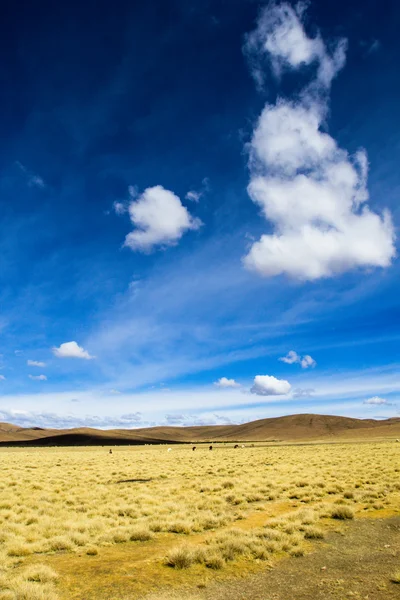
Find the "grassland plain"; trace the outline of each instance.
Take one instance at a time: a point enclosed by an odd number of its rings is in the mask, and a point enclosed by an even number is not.
[[[210,452],[207,446],[199,445],[194,453],[189,446],[173,446],[169,453],[166,446],[116,447],[110,455],[107,447],[89,448],[0,449],[0,600],[111,599],[143,598],[147,592],[191,583],[242,576],[266,568],[284,556],[300,557],[339,523],[364,516],[390,516],[400,513],[400,445],[392,442],[271,446],[247,444],[244,448],[234,449],[232,444],[218,445]]]

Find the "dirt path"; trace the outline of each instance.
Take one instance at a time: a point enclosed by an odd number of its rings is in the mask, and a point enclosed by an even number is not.
[[[186,588],[174,593],[147,596],[148,600],[166,600],[171,598],[182,600],[355,600],[400,600],[400,584],[391,583],[390,578],[394,571],[400,569],[400,516],[389,519],[368,519],[358,520],[350,524],[340,533],[330,533],[325,542],[314,543],[312,552],[303,557],[282,560],[272,570],[240,579],[210,583],[201,589]]]

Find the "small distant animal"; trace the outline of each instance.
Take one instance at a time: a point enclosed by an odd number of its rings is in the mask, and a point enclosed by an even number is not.
[[[242,448],[245,448],[245,445],[242,445]]]
[[[400,442],[400,439],[396,439],[396,442]]]
[[[170,448],[168,448],[167,452],[171,452],[172,449]]]
[[[239,446],[240,445],[236,444],[234,446],[235,450],[237,448],[239,448]]]
[[[112,454],[112,449],[110,449],[109,452],[109,454]]]
[[[196,449],[195,445],[192,449],[192,451],[195,451]]]
[[[210,452],[212,449],[213,451],[213,447],[211,444],[209,447]]]

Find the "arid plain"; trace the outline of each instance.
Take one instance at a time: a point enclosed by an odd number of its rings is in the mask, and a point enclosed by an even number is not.
[[[125,446],[111,447],[106,445],[97,447],[1,448],[0,517],[0,600],[111,599],[165,598],[188,598],[190,588],[201,590],[216,582],[222,585],[276,568],[285,560],[296,561],[314,552],[333,531],[342,534],[346,544],[346,524],[368,519],[387,519],[400,515],[400,444],[393,438],[343,440],[339,438],[310,443],[266,442],[241,442],[236,449],[233,442],[219,442],[209,451],[209,444],[197,443],[195,452],[190,445]],[[393,568],[386,584],[398,590],[395,580],[400,574]]]

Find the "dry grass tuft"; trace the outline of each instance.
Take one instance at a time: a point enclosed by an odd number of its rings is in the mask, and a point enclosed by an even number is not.
[[[347,506],[338,506],[333,508],[330,514],[331,518],[340,520],[353,519],[354,517],[354,513],[353,509]]]
[[[46,583],[56,581],[59,575],[52,569],[46,565],[42,564],[36,564],[29,567],[23,572],[23,576],[25,577],[27,581]]]
[[[391,579],[390,577],[391,582],[396,584],[400,584],[400,569],[398,570],[392,574]]]

